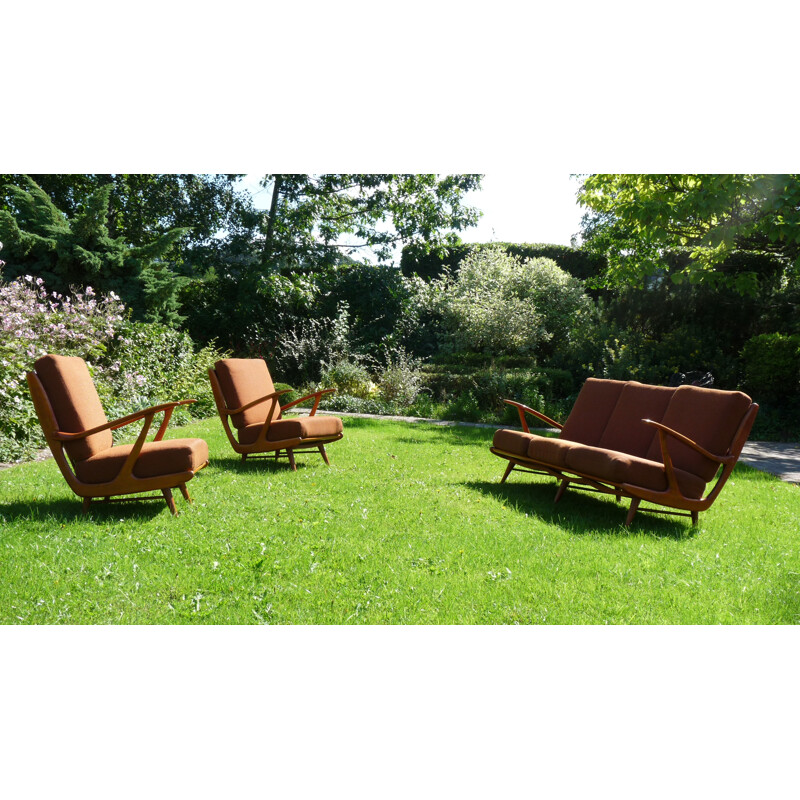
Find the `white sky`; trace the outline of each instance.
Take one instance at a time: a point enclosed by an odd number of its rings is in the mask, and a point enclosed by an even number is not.
[[[494,241],[569,245],[572,236],[579,232],[582,210],[574,199],[580,182],[565,172],[516,172],[485,172],[480,191],[467,193],[466,202],[482,211],[483,215],[477,226],[459,233],[465,242],[487,242]],[[250,173],[241,185],[249,189],[258,208],[267,208],[271,193],[258,185],[260,175]]]

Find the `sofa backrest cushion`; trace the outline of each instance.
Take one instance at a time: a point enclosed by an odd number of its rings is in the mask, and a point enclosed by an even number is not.
[[[677,387],[661,421],[665,425],[686,436],[713,454],[723,456],[728,450],[744,416],[752,404],[751,398],[742,392],[717,390],[687,385]],[[667,441],[668,451],[675,467],[700,476],[708,482],[716,475],[719,464],[704,457],[689,447],[668,436]],[[659,439],[657,435],[650,446],[647,456],[650,460],[662,461]]]
[[[656,432],[652,427],[642,423],[643,418],[661,421],[675,391],[674,387],[655,386],[632,381],[625,384],[597,446],[603,448],[613,450],[644,458],[647,454]]]
[[[560,438],[593,446],[597,446],[625,385],[624,381],[588,378],[581,390],[571,412],[560,433]]]
[[[251,402],[274,392],[274,385],[266,363],[263,359],[234,359],[217,360],[215,367],[221,390],[228,408],[232,409],[239,408]],[[273,406],[272,400],[255,406],[231,417],[237,430],[256,423],[263,423]],[[279,415],[280,409],[277,405],[272,413],[273,418]]]
[[[59,431],[67,433],[75,433],[91,429],[104,424],[108,421],[87,366],[82,358],[54,355],[46,355],[35,362],[34,369],[44,389],[54,413]],[[74,463],[82,461],[111,447],[113,443],[113,435],[109,429],[79,440],[64,444],[64,448]]]

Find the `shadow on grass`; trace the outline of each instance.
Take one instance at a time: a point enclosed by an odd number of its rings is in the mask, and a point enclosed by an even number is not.
[[[106,523],[110,518],[129,520],[149,521],[161,513],[169,511],[163,498],[125,502],[112,502],[94,501],[86,515],[82,514],[82,504],[80,499],[65,498],[61,500],[19,501],[8,503],[0,503],[0,518],[9,522],[16,521],[51,521],[61,523],[86,522],[88,524],[97,523]],[[178,507],[182,499],[176,499]]]
[[[511,508],[560,527],[576,535],[582,535],[600,532],[616,535],[646,534],[658,538],[669,538],[680,540],[694,537],[697,532],[688,519],[680,520],[638,512],[630,528],[623,527],[627,512],[627,502],[616,503],[607,496],[588,494],[579,490],[567,491],[558,504],[553,503],[557,487],[557,483],[505,483],[481,481],[471,481],[463,484],[469,488],[503,501]]]
[[[292,472],[287,458],[276,460],[269,458],[257,458],[249,457],[247,461],[242,461],[240,456],[227,456],[225,457],[214,457],[210,466],[223,471],[231,470],[241,473],[262,473],[267,472],[271,473]],[[295,459],[298,472],[308,467],[314,466],[314,459],[325,465],[318,451],[306,455],[296,452]]]

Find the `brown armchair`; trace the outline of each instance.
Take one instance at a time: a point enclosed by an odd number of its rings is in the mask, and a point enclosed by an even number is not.
[[[192,502],[185,484],[208,463],[208,446],[201,438],[162,440],[174,408],[195,401],[185,400],[162,404],[108,422],[86,364],[81,358],[47,354],[35,362],[33,371],[26,375],[34,405],[48,445],[66,481],[75,494],[83,498],[83,513],[88,512],[92,499],[102,498],[106,501],[164,499],[173,515],[177,512],[171,490],[179,487],[187,502]],[[134,444],[113,446],[112,431],[141,420],[145,422]],[[154,416],[164,413],[163,420],[151,443],[146,441]],[[159,490],[161,495],[138,497],[119,497]]]
[[[297,469],[293,451],[300,450],[317,449],[327,465],[329,462],[324,445],[342,438],[343,428],[341,418],[316,414],[321,397],[335,390],[325,390],[312,393],[283,406],[279,405],[279,397],[290,390],[276,391],[268,368],[264,359],[226,359],[217,361],[213,369],[209,369],[209,377],[220,418],[232,448],[246,460],[248,456],[278,459],[284,450],[293,471]],[[315,399],[309,417],[282,418],[283,412],[313,397]],[[231,428],[231,421],[236,431],[236,436]]]

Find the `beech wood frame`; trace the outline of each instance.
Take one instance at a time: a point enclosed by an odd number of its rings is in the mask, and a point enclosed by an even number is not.
[[[504,483],[512,471],[517,467],[520,471],[550,475],[560,481],[554,501],[558,502],[570,484],[576,484],[575,488],[613,494],[619,502],[623,497],[632,499],[624,525],[629,527],[637,511],[691,517],[692,525],[697,525],[700,512],[708,509],[716,499],[733,470],[748,437],[758,411],[758,405],[753,403],[744,415],[725,455],[714,455],[686,436],[662,424],[649,419],[641,421],[655,428],[658,434],[662,457],[667,479],[667,490],[659,491],[629,483],[615,483],[608,480],[491,447],[491,453],[510,461],[500,482]],[[695,499],[684,496],[678,484],[668,446],[669,437],[673,438],[718,464],[715,484],[704,498]],[[516,401],[504,400],[518,409],[523,432],[530,433],[525,414],[529,413],[561,431],[564,426],[539,412]],[[639,508],[641,501],[680,510],[671,511],[660,508]]]
[[[173,515],[178,515],[171,489],[178,488],[188,503],[192,501],[185,484],[201,469],[208,465],[207,461],[195,470],[143,478],[134,475],[133,470],[147,438],[154,417],[159,413],[164,413],[164,417],[152,441],[162,440],[175,407],[196,402],[192,399],[166,403],[136,412],[84,431],[68,433],[59,430],[54,410],[40,379],[35,372],[28,372],[26,376],[33,402],[48,445],[65,480],[74,493],[83,499],[82,513],[87,514],[92,500],[102,498],[104,502],[122,502],[136,500],[164,500]],[[78,478],[63,445],[106,430],[115,430],[144,419],[143,426],[129,454],[115,476],[109,480],[101,483],[85,483]],[[161,495],[138,497],[126,496],[161,490]]]
[[[279,410],[276,420],[282,417],[283,412],[313,397],[315,398],[309,417],[315,415],[322,396],[336,391],[332,388],[311,393],[282,406],[278,402],[280,396],[292,390],[287,389],[273,392],[235,409],[228,409],[215,369],[209,368],[208,373],[216,405],[222,424],[232,448],[242,456],[242,461],[246,461],[248,457],[253,458],[275,459],[282,458],[281,451],[285,451],[292,471],[297,471],[294,451],[317,449],[326,464],[331,466],[325,449],[325,445],[343,438],[343,433],[321,437],[295,438],[273,441],[266,439],[276,406]],[[271,403],[262,427],[256,439],[251,444],[240,444],[230,426],[229,417],[266,402]]]

